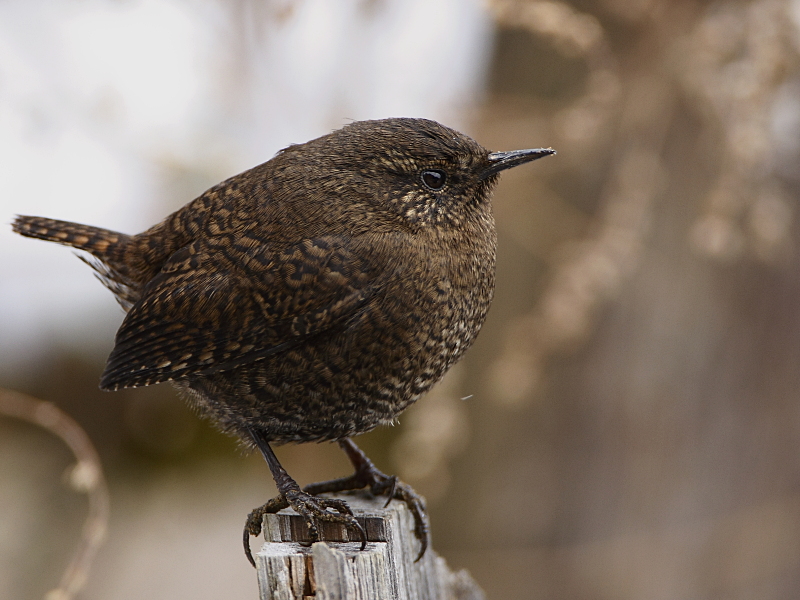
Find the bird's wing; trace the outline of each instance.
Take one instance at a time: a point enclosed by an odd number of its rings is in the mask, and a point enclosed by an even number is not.
[[[115,389],[147,385],[170,380],[192,373],[208,374],[228,369],[289,349],[309,337],[347,324],[384,286],[392,276],[354,250],[352,243],[340,238],[323,237],[305,240],[277,252],[266,247],[236,247],[212,248],[208,243],[196,242],[175,253],[145,289],[142,299],[133,306],[124,320],[101,380],[101,389]]]

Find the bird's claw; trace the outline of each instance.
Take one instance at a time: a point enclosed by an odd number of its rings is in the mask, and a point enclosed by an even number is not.
[[[414,518],[414,536],[418,539],[420,544],[419,553],[413,562],[418,562],[428,548],[428,517],[424,499],[409,485],[401,481],[394,475],[390,477],[378,471],[383,478],[379,480],[375,480],[370,487],[370,491],[377,496],[384,494],[388,495],[384,508],[393,500],[403,500]]]
[[[263,525],[263,518],[265,514],[271,513],[275,513],[290,505],[286,498],[282,494],[270,500],[262,506],[251,511],[247,517],[243,532],[243,544],[245,553],[248,560],[255,569],[256,566],[250,546],[250,536],[256,537],[261,534]]]
[[[312,543],[320,540],[319,530],[316,521],[322,521],[338,523],[344,526],[347,530],[356,532],[361,543],[361,551],[366,547],[367,539],[365,530],[355,518],[351,509],[342,499],[316,497],[298,489],[288,491],[272,499],[262,506],[251,511],[244,526],[243,539],[245,553],[251,565],[256,566],[250,547],[250,536],[257,536],[261,534],[264,514],[275,513],[284,508],[291,506],[305,520]]]

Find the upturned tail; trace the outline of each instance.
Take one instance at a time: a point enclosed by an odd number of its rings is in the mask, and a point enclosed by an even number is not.
[[[13,231],[27,237],[50,241],[66,245],[89,252],[104,262],[113,262],[120,249],[127,243],[129,236],[106,229],[70,222],[40,217],[18,215],[12,223]]]
[[[98,260],[91,260],[78,256],[94,269],[99,279],[114,295],[125,310],[138,300],[140,293],[139,287],[132,280],[125,264],[125,251],[131,239],[128,235],[102,228],[41,217],[18,215],[12,223],[12,230],[26,237],[55,242],[88,252]]]

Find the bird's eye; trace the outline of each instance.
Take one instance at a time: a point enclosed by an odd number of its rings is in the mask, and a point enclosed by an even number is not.
[[[425,186],[434,191],[442,190],[446,182],[446,173],[440,170],[426,170],[421,172],[421,179]]]

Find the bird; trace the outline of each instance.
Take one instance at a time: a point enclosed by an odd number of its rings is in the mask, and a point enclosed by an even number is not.
[[[408,485],[378,470],[351,438],[391,422],[434,385],[474,342],[488,312],[495,288],[496,232],[490,199],[501,171],[556,153],[552,148],[491,152],[464,134],[426,118],[392,118],[353,122],[307,143],[290,145],[264,163],[221,182],[141,234],[130,235],[98,227],[34,216],[17,215],[11,229],[24,236],[58,243],[89,253],[83,257],[126,312],[99,383],[105,391],[171,382],[200,414],[265,457],[279,494],[249,514],[242,539],[248,560],[255,566],[248,539],[260,533],[264,514],[292,506],[305,520],[311,540],[319,540],[319,521],[337,521],[366,544],[365,533],[345,501],[319,494],[363,488],[405,502],[412,511],[420,558],[428,546],[428,521],[424,500]],[[355,468],[352,476],[300,487],[279,462],[272,447],[279,444],[337,441]]]

